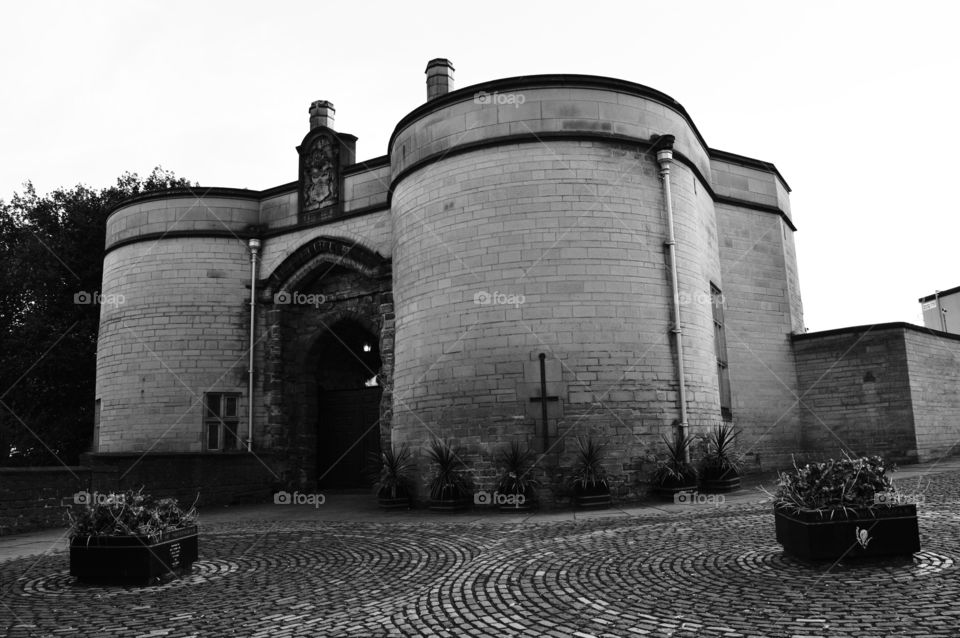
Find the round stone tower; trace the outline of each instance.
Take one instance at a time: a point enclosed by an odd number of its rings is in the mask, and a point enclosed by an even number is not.
[[[394,297],[396,314],[393,441],[422,446],[434,437],[450,440],[462,449],[478,481],[492,485],[498,452],[512,441],[526,442],[554,459],[554,467],[569,466],[573,436],[592,436],[607,443],[608,465],[620,484],[679,419],[671,277],[665,244],[669,236],[658,151],[667,135],[675,137],[670,170],[682,319],[688,419],[691,426],[714,424],[720,419],[717,368],[710,298],[711,284],[722,290],[714,205],[707,189],[711,169],[706,146],[685,110],[670,97],[641,85],[593,76],[549,75],[505,79],[451,92],[431,91],[432,99],[400,121],[391,138]],[[542,404],[548,404],[547,428],[543,429]],[[540,354],[546,355],[541,379]]]
[[[260,201],[247,190],[185,189],[127,200],[109,216],[101,294],[117,303],[102,304],[98,345],[97,396],[101,398],[98,452],[198,452],[206,448],[237,449],[245,433],[246,406],[240,395],[246,392],[246,372],[249,254],[245,236],[258,219]],[[203,420],[203,393],[214,393],[222,398],[221,408],[232,431],[217,430],[214,442],[201,439],[208,434],[197,425]]]

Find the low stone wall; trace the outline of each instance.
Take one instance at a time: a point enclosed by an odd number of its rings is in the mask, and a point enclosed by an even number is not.
[[[850,328],[793,336],[801,404],[802,443],[804,450],[835,458],[843,451],[855,454],[879,454],[898,462],[917,461],[916,438],[903,324],[891,324]]]
[[[960,336],[917,327],[904,333],[909,367],[917,443],[918,459],[922,462],[932,461],[960,452]]]
[[[75,494],[90,488],[91,472],[89,467],[61,467],[0,468],[0,535],[17,533],[46,528],[64,527],[68,524],[66,510],[73,503]]]
[[[274,490],[288,482],[289,477],[277,476],[267,467],[272,464],[272,458],[241,453],[231,454],[150,454],[144,456],[137,454],[82,454],[82,466],[58,467],[0,468],[0,536],[42,529],[68,526],[67,510],[75,501],[74,496],[80,492],[99,493],[142,488],[153,496],[177,498],[183,506],[188,506],[196,502],[198,507],[226,504],[269,502]]]
[[[924,462],[957,453],[960,434],[960,337],[905,323],[889,323],[797,335],[793,336],[802,408],[803,447],[807,452],[836,457],[841,449],[857,454],[879,454],[898,462]]]
[[[182,505],[188,506],[196,501],[198,506],[240,503],[267,502],[275,488],[284,483],[286,478],[274,473],[272,456],[238,453],[227,453],[93,453],[82,455],[82,461],[92,470],[92,489],[101,492],[142,488],[153,496],[178,498]]]

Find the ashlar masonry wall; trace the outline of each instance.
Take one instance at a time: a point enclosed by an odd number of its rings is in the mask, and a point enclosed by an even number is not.
[[[917,458],[922,462],[933,461],[959,451],[960,441],[960,336],[917,327],[904,330],[904,341],[909,371],[909,380],[916,436]]]
[[[911,378],[914,372],[908,362],[904,324],[883,324],[799,335],[794,338],[801,405],[802,451],[822,457],[838,457],[843,450],[855,455],[878,454],[899,462],[918,461],[917,439],[920,426],[916,425]],[[916,343],[912,346],[916,351],[922,344]]]

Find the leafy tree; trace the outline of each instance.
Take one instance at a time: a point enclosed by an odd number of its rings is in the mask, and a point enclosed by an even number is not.
[[[24,185],[24,193],[15,193],[8,203],[0,199],[0,262],[4,271],[0,281],[0,465],[53,465],[77,463],[78,455],[90,448],[93,434],[96,348],[100,308],[95,304],[75,303],[75,294],[98,292],[101,284],[107,211],[125,198],[142,193],[195,185],[157,166],[145,179],[129,171],[120,177],[115,185],[97,190],[81,185],[39,196],[30,182]]]

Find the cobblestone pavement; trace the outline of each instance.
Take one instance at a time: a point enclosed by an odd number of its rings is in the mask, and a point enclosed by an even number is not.
[[[960,473],[934,476],[920,520],[922,551],[911,558],[867,564],[809,564],[784,556],[774,537],[773,517],[768,505],[704,506],[669,515],[514,523],[492,516],[475,521],[449,516],[406,522],[257,521],[210,524],[202,529],[200,557],[190,576],[148,589],[103,588],[76,584],[68,574],[68,556],[64,551],[0,562],[0,635],[15,636],[532,636],[813,637],[960,636],[960,507],[957,502]]]

